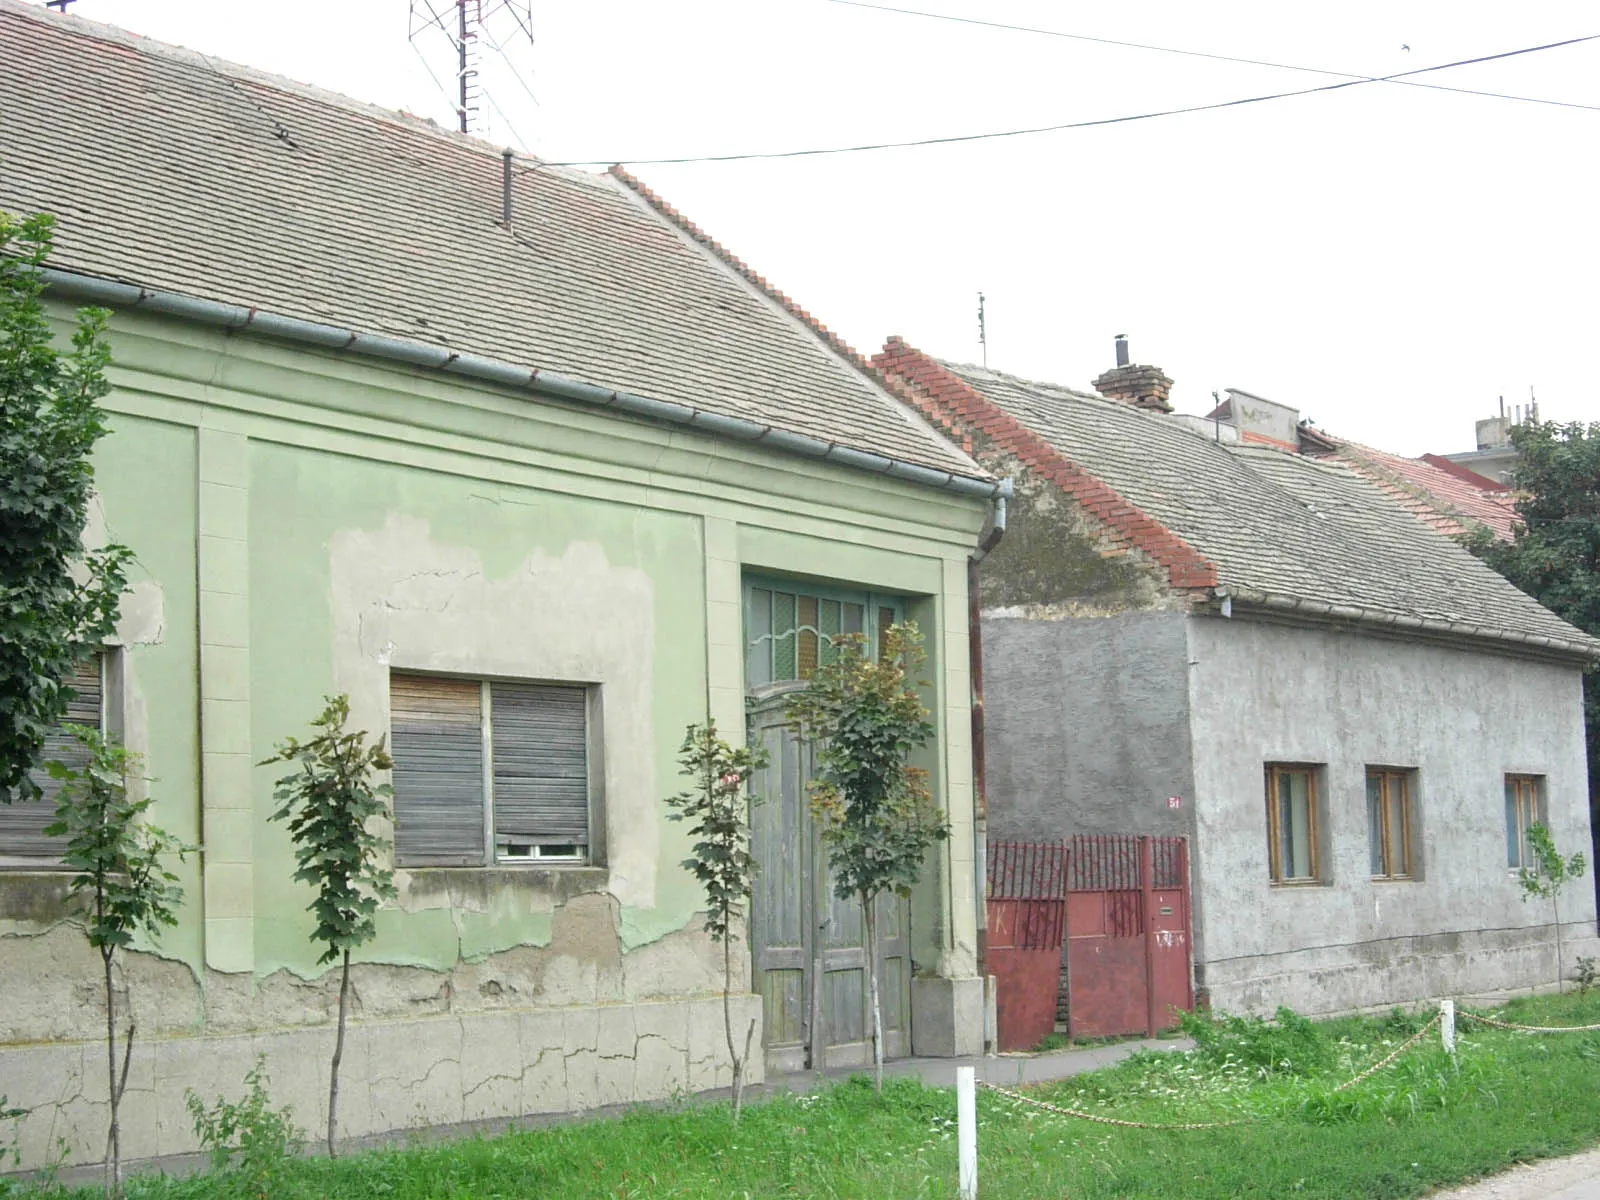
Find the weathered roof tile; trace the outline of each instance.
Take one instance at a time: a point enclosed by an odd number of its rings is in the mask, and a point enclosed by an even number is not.
[[[774,299],[719,247],[707,250],[677,217],[623,179],[517,161],[511,227],[501,225],[502,160],[499,149],[392,112],[12,0],[0,0],[0,208],[57,215],[55,268],[434,345],[535,368],[720,415],[738,417],[960,476],[984,478],[986,473],[893,394],[842,342],[792,305]]]
[[[1600,643],[1560,619],[1347,463],[1268,448],[1221,443],[1173,419],[1113,400],[976,366],[937,362],[892,339],[878,362],[908,381],[937,413],[993,427],[999,415],[1049,446],[1065,476],[1074,466],[1110,490],[1097,499],[1078,496],[1087,509],[1169,569],[1173,587],[1212,587],[1286,608],[1414,627],[1450,628],[1475,638],[1556,648],[1590,657],[1600,656]],[[1175,538],[1190,558],[1178,558],[1164,536],[1137,525],[1142,517]],[[974,410],[975,395],[990,411]]]

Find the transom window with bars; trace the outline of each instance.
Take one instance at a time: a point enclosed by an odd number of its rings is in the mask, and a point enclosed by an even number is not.
[[[1301,764],[1269,764],[1266,768],[1266,810],[1269,846],[1269,868],[1271,880],[1278,884],[1313,883],[1321,881],[1319,857],[1319,810],[1316,766]]]
[[[824,588],[815,585],[775,580],[762,580],[746,583],[744,613],[747,652],[746,681],[748,687],[807,679],[818,666],[832,662],[837,652],[830,640],[839,634],[865,634],[869,654],[881,653],[881,632],[905,617],[905,602],[899,598]]]
[[[492,864],[582,863],[592,861],[590,754],[590,686],[468,679],[395,672],[390,678],[396,864],[406,866],[482,866]]]
[[[1411,771],[1368,767],[1366,781],[1369,822],[1370,872],[1373,879],[1410,879],[1413,875],[1411,824]]]
[[[41,767],[32,775],[43,791],[40,799],[0,804],[0,866],[23,867],[51,866],[59,863],[64,849],[64,839],[44,835],[44,829],[52,823],[62,782],[50,779]],[[87,765],[88,752],[64,727],[69,724],[85,725],[105,733],[104,694],[105,655],[97,652],[78,666],[69,682],[75,694],[69,702],[62,723],[45,736],[41,762],[58,761],[77,770]]]
[[[1536,864],[1528,838],[1528,828],[1542,820],[1541,807],[1542,776],[1507,774],[1505,778],[1505,809],[1507,864],[1510,869],[1534,868]]]

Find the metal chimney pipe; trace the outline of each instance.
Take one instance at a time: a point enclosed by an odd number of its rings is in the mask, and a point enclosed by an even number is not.
[[[1121,367],[1129,365],[1129,352],[1127,335],[1119,334],[1115,336],[1115,346],[1116,366]]]
[[[512,173],[513,151],[509,148],[505,148],[502,152],[503,170],[502,223],[509,227],[512,220]]]

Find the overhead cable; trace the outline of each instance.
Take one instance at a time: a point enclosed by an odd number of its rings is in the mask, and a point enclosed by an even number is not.
[[[1459,87],[1389,76],[1379,77],[1363,74],[1117,39],[1007,23],[978,18],[931,12],[871,2],[867,0],[827,0],[837,5],[1000,30],[1206,59],[1216,61],[1294,71],[1361,81],[1392,83],[1398,85],[1552,106],[1600,112],[1600,105],[1595,105]]]
[[[647,158],[594,158],[582,160],[544,161],[525,168],[524,172],[547,167],[593,167],[619,163],[636,166],[671,165],[799,158],[987,141],[1113,125],[1218,110],[1393,81],[1428,73],[1510,58],[1598,40],[1600,33],[1375,77],[1361,76],[1315,87],[1270,93],[1224,101],[1102,118],[995,131],[915,139],[778,151]]]

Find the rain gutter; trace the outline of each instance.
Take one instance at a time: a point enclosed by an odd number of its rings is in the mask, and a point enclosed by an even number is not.
[[[779,452],[820,461],[958,495],[998,500],[1003,514],[1003,501],[1013,493],[1011,479],[987,480],[958,475],[754,421],[598,386],[545,370],[530,368],[432,345],[302,320],[265,311],[44,267],[39,271],[51,292],[75,300],[118,309],[136,309],[235,332],[247,330],[271,338],[451,374],[569,402],[690,428],[711,435],[764,446]]]
[[[1355,605],[1335,604],[1235,587],[1218,587],[1213,593],[1220,602],[1222,615],[1230,616],[1244,608],[1264,615],[1299,616],[1318,622],[1344,622],[1393,630],[1398,633],[1452,641],[1461,640],[1496,643],[1537,654],[1600,662],[1600,640],[1562,638],[1486,626],[1469,622],[1392,613]]]

